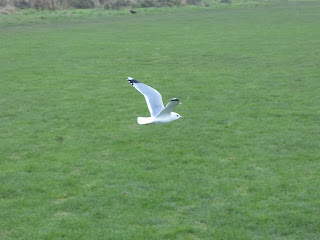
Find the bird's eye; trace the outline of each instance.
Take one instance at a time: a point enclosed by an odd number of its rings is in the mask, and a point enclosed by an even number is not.
[[[175,115],[178,117],[180,115]]]

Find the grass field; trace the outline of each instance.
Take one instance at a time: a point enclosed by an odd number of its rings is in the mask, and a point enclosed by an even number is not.
[[[0,37],[0,239],[91,239],[95,240],[116,239],[222,239],[320,239],[319,163],[320,149],[320,67],[320,2],[286,2],[259,7],[218,9],[209,8],[177,9],[153,11],[149,14],[105,16],[79,21],[46,21],[32,24],[21,15],[19,21],[8,24],[8,16],[1,16]],[[157,89],[162,93],[165,104],[175,96],[184,103],[175,109],[185,119],[162,125],[139,126],[135,118],[149,114],[143,97],[126,80],[127,76],[133,77]]]

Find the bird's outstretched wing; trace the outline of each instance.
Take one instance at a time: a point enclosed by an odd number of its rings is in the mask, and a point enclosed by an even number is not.
[[[170,115],[173,109],[180,104],[182,103],[176,98],[174,98],[170,100],[170,101],[163,110],[159,113],[158,117],[168,115]]]
[[[130,83],[133,86],[142,94],[143,94],[146,100],[149,111],[152,117],[154,117],[158,115],[164,108],[161,95],[158,91],[152,88],[147,85],[140,82],[130,77],[127,77],[127,79]]]

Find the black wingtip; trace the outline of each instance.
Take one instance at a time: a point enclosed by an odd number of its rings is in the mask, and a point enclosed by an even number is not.
[[[127,77],[127,79],[132,86],[135,84],[133,83],[138,83],[140,82],[134,79],[135,78]]]
[[[174,99],[171,99],[171,101],[180,101],[176,98],[172,98]]]

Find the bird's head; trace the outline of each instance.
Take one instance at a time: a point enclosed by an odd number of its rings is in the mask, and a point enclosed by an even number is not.
[[[174,112],[171,112],[171,116],[176,120],[180,118],[184,118],[179,114]]]

